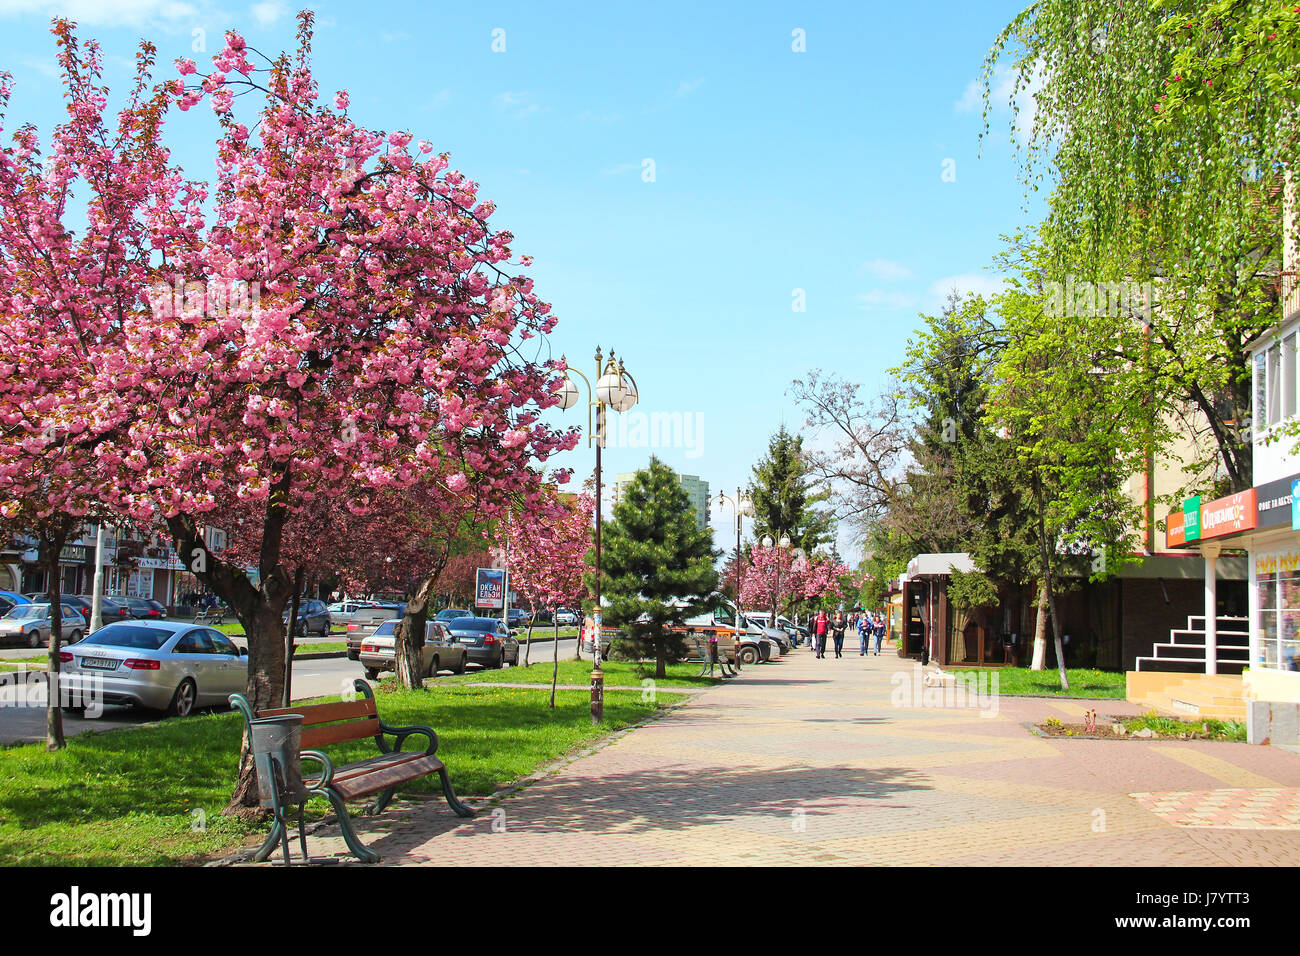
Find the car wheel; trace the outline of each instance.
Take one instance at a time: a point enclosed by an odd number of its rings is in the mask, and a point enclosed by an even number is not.
[[[377,680],[379,676],[380,672],[377,668],[366,667],[365,672],[366,678],[371,681]]]
[[[423,676],[427,679],[437,678],[436,677],[440,668],[440,662],[438,656],[435,655],[431,661],[428,669]]]
[[[759,653],[757,649],[751,646],[741,648],[739,658],[742,665],[751,665],[757,663],[759,657]]]
[[[326,637],[329,635],[331,628],[330,622],[324,621],[321,626],[319,636]]]
[[[462,675],[466,673],[467,663],[467,656],[462,656],[458,666],[454,671],[455,674]]]
[[[348,660],[353,661],[359,661],[359,650],[353,650],[349,648],[346,655]]]
[[[74,644],[79,642],[82,638],[82,632],[79,630],[74,630],[68,638],[65,644]]]
[[[33,649],[38,648],[41,644],[41,637],[39,631],[33,631],[28,634],[27,641],[28,647]]]
[[[193,680],[186,678],[177,688],[168,711],[169,716],[182,717],[188,716],[193,711],[197,694],[197,690]]]

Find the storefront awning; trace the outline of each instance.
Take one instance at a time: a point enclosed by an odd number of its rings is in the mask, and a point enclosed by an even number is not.
[[[905,578],[910,579],[951,574],[954,569],[964,572],[976,571],[976,567],[968,553],[929,553],[918,555],[909,561]]]

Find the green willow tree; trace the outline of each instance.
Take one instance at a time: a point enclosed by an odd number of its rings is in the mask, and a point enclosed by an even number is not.
[[[1016,17],[997,39],[985,62],[986,115],[992,82],[1010,69],[1016,94],[1033,93],[1033,117],[1020,144],[1026,189],[1051,188],[1047,216],[1040,233],[1043,271],[1059,313],[1086,312],[1105,323],[1096,340],[1124,337],[1141,311],[1152,355],[1147,369],[1115,350],[1099,350],[1094,360],[1110,382],[1133,378],[1121,388],[1130,393],[1138,380],[1149,380],[1155,419],[1189,416],[1204,434],[1196,461],[1187,463],[1192,483],[1211,484],[1217,471],[1221,490],[1250,488],[1252,469],[1248,427],[1251,410],[1250,380],[1244,345],[1276,321],[1281,243],[1281,165],[1290,121],[1290,99],[1243,81],[1223,109],[1182,108],[1199,97],[1192,80],[1210,90],[1214,79],[1190,72],[1193,58],[1216,63],[1240,45],[1234,15],[1261,4],[1130,3],[1083,4],[1072,0],[1040,0]]]
[[[613,508],[613,519],[603,526],[601,561],[601,595],[607,602],[604,615],[609,624],[621,629],[641,655],[655,657],[657,678],[665,679],[667,661],[680,655],[679,641],[669,629],[687,618],[713,608],[719,581],[714,561],[722,554],[712,548],[712,532],[697,525],[695,510],[676,473],[654,456],[647,468],[638,472]],[[587,560],[595,565],[594,553]]]

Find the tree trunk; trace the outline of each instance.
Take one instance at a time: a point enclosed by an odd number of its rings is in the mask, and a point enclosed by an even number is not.
[[[656,658],[656,668],[655,675],[656,679],[666,679],[667,649],[667,636],[662,636],[655,642]]]
[[[554,710],[555,706],[556,691],[558,676],[558,649],[559,635],[558,614],[554,620],[553,668],[550,702],[550,709]]]
[[[408,603],[403,617],[395,629],[395,669],[400,686],[412,689],[422,688],[424,679],[422,655],[428,612],[428,598],[438,573],[427,576]]]
[[[1051,553],[1054,548],[1049,548],[1046,526],[1041,476],[1035,472],[1034,487],[1038,507],[1039,533],[1043,580],[1043,592],[1046,596],[1052,621],[1060,681],[1062,690],[1068,690],[1068,680],[1065,667],[1059,619],[1057,615],[1052,584],[1052,574]]]
[[[1054,637],[1054,645],[1057,659],[1060,682],[1062,690],[1069,690],[1069,685],[1064,658],[1062,634],[1054,595],[1049,585],[1049,605]]]
[[[242,569],[220,559],[209,552],[192,517],[180,515],[167,519],[179,555],[190,571],[204,581],[213,592],[230,606],[243,627],[248,641],[248,669],[245,696],[254,712],[280,707],[283,698],[286,659],[283,614],[293,584],[278,560],[284,517],[282,510],[269,506],[259,563],[259,584],[255,587]],[[242,740],[238,775],[230,802],[222,813],[250,820],[263,820],[267,813],[258,806],[256,775],[247,737]]]
[[[535,614],[535,609],[533,609],[530,618],[526,635],[526,643],[524,665],[526,669],[530,665],[530,655]]]
[[[294,640],[297,633],[297,625],[304,571],[300,565],[295,572],[289,618],[285,636],[285,670],[282,707],[289,708],[292,702],[292,683],[293,649]]]
[[[1046,637],[1047,618],[1049,613],[1048,602],[1048,590],[1045,574],[1041,580],[1038,599],[1032,659],[1030,670],[1039,671],[1045,669]]]
[[[50,604],[51,632],[48,644],[46,748],[49,753],[64,749],[66,745],[60,703],[60,689],[59,682],[62,633],[61,582],[59,572],[59,560],[67,535],[66,530],[56,529],[40,538],[40,548],[49,579],[46,596]]]

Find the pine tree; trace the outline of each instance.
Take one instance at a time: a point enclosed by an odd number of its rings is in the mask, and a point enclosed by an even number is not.
[[[827,498],[826,494],[814,490],[803,450],[802,436],[793,435],[782,426],[770,440],[767,454],[754,468],[749,493],[753,506],[755,536],[760,540],[766,534],[777,540],[787,535],[793,545],[810,554],[820,545],[829,542],[834,538],[831,516],[815,507]]]
[[[605,619],[625,633],[633,645],[656,660],[656,678],[665,679],[667,660],[680,652],[680,641],[668,628],[712,608],[717,599],[718,577],[714,562],[721,553],[713,549],[711,532],[697,526],[694,509],[676,474],[657,458],[652,457],[648,468],[638,472],[613,508],[613,519],[604,525],[601,558],[601,593],[606,602]]]

